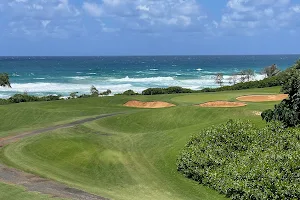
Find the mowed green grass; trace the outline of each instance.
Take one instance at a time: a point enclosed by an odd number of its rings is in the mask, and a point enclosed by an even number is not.
[[[90,102],[96,102],[106,112],[119,110],[132,111],[138,111],[104,119],[67,129],[59,130],[45,134],[28,138],[7,146],[1,152],[1,160],[8,164],[39,175],[62,182],[89,192],[113,199],[199,199],[203,200],[226,199],[214,191],[187,179],[176,171],[176,160],[179,153],[192,135],[209,126],[225,122],[229,119],[242,119],[251,121],[259,126],[265,125],[260,116],[253,115],[253,111],[262,111],[273,106],[277,102],[257,103],[248,103],[247,107],[233,108],[202,108],[193,105],[199,103],[214,100],[234,100],[237,96],[253,94],[270,93],[279,93],[279,88],[262,89],[214,93],[170,95],[126,97],[111,97],[110,103],[105,107],[107,99],[103,98],[67,101],[63,102],[48,102],[35,107],[34,109],[57,110],[58,114],[61,109],[71,113],[73,108],[75,112],[80,107],[81,112],[96,114]],[[161,109],[132,109],[121,107],[129,98],[146,101],[160,100],[176,103],[177,107]],[[60,120],[70,120],[61,116]],[[45,123],[53,123],[52,119]],[[18,129],[23,128],[19,125]]]
[[[113,98],[115,97],[96,98],[80,99],[55,101],[51,102],[37,102],[14,104],[4,105],[0,105],[0,122],[1,120],[0,129],[0,137],[17,134],[20,132],[63,123],[89,117],[90,116],[123,111],[130,110],[127,108],[125,108],[121,105],[128,100],[128,97],[124,97]]]
[[[19,199],[26,200],[49,200],[47,199],[56,200],[60,200],[57,198],[51,198],[50,196],[46,195],[38,194],[40,193],[30,192],[27,191],[23,188],[18,186],[6,184],[0,182],[0,200],[15,200]]]

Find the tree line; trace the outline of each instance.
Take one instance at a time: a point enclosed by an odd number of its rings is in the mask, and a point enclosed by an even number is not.
[[[241,83],[248,82],[254,79],[255,75],[255,74],[254,70],[250,69],[246,69],[239,72],[235,73],[232,75],[227,79],[229,84],[232,85],[234,85],[239,82]],[[266,67],[262,70],[261,74],[263,74],[267,77],[266,78],[272,77],[278,75],[280,71],[275,63],[273,65]],[[222,73],[217,73],[214,77],[215,83],[221,86],[224,84],[224,79],[225,81],[224,74]]]

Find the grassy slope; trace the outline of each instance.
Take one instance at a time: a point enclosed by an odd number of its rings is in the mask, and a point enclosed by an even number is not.
[[[149,110],[108,118],[72,128],[56,131],[52,133],[29,138],[8,146],[1,153],[2,160],[12,165],[86,190],[101,195],[115,199],[224,199],[213,191],[181,176],[176,170],[176,159],[179,153],[186,143],[191,135],[208,126],[225,122],[228,118],[247,119],[261,126],[265,125],[259,116],[254,116],[251,111],[261,111],[274,105],[276,103],[249,103],[248,107],[236,108],[202,108],[188,105],[214,100],[232,100],[237,96],[251,94],[279,92],[279,88],[251,90],[203,94],[146,96],[132,97],[139,100],[161,100],[173,102],[180,106],[172,108]],[[124,97],[114,97],[109,105],[106,99],[87,99],[81,102],[77,100],[66,102],[54,102],[37,105],[35,109],[58,110],[66,110],[71,113],[73,109],[79,109],[94,114],[93,107],[88,101],[97,102],[100,106],[108,105],[104,110],[113,112],[116,108],[121,109],[120,105],[128,100]]]
[[[17,199],[24,200],[34,200],[32,199],[39,200],[47,200],[49,199],[58,200],[58,198],[52,198],[46,195],[42,195],[37,193],[31,192],[26,192],[24,188],[12,185],[4,184],[5,183],[0,183],[0,200],[19,200]]]
[[[89,116],[102,114],[107,113],[118,112],[122,110],[129,110],[121,105],[127,101],[128,97],[120,97],[116,98],[110,97],[105,98],[98,98],[78,99],[65,101],[63,100],[59,101],[47,102],[39,102],[25,103],[5,105],[0,106],[0,119],[1,123],[0,130],[0,138],[9,135],[13,135],[19,132],[26,130],[30,130],[38,128],[67,122],[68,121],[73,121],[76,119],[85,118]]]

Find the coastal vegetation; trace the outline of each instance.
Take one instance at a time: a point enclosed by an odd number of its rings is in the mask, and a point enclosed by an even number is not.
[[[225,124],[209,128],[201,131],[192,137],[181,154],[178,160],[178,170],[183,173],[186,177],[208,186],[235,200],[250,199],[300,199],[299,168],[300,158],[299,153],[300,135],[300,131],[295,129],[285,129],[283,125],[279,123],[271,123],[265,128],[259,129],[250,123],[230,120]]]
[[[9,79],[9,75],[6,73],[0,73],[0,87],[11,87],[10,80]]]
[[[300,125],[300,74],[300,61],[298,61],[293,67],[286,71],[286,73],[285,77],[286,81],[284,83],[282,90],[282,92],[288,94],[289,98],[282,101],[280,104],[276,105],[274,109],[269,109],[263,112],[262,114],[262,118],[266,120],[268,122],[277,120],[283,122],[285,126],[289,127],[293,127],[298,126]]]
[[[299,165],[300,161],[299,151],[300,137],[300,129],[286,127],[299,127],[300,123],[299,113],[300,91],[300,60],[295,65],[287,70],[279,76],[283,84],[281,91],[289,95],[288,99],[284,99],[279,105],[275,105],[274,110],[269,109],[263,112],[261,116],[265,120],[270,123],[264,128],[258,128],[251,123],[231,120],[225,124],[211,127],[201,131],[192,137],[178,158],[177,169],[187,177],[212,188],[232,199],[236,200],[241,199],[300,199]]]

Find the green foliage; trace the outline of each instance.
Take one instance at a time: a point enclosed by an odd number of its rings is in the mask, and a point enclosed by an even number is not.
[[[99,91],[93,84],[90,89],[91,96],[95,97],[99,96]]]
[[[273,76],[275,77],[266,78],[262,80],[256,81],[243,82],[230,86],[225,86],[217,88],[205,88],[200,91],[202,92],[217,92],[224,91],[237,90],[241,90],[255,88],[264,88],[269,87],[280,86],[283,84],[284,80],[284,75],[282,74],[283,75]]]
[[[11,87],[9,77],[10,76],[6,73],[0,73],[0,87],[7,87],[5,86],[10,87]]]
[[[288,127],[294,127],[299,125],[300,123],[300,61],[298,61],[293,67],[287,70],[284,77],[285,79],[282,91],[288,94],[289,94],[289,98],[284,100],[279,104],[274,106],[274,110],[267,110],[262,113],[262,118],[268,122],[269,122],[273,120],[277,120],[282,122]]]
[[[138,95],[138,93],[137,93],[132,90],[128,90],[124,92],[123,91],[122,95],[128,95],[129,96],[134,95]]]
[[[178,170],[187,177],[206,185],[233,199],[251,199],[255,200],[264,199],[300,199],[300,181],[299,177],[300,171],[299,165],[300,161],[299,146],[300,148],[300,134],[299,130],[293,129],[284,129],[283,125],[279,123],[272,123],[267,127],[263,129],[257,129],[252,124],[231,120],[226,124],[204,130],[190,140],[181,154],[178,160]]]
[[[169,87],[167,88],[151,88],[147,89],[142,92],[143,95],[153,95],[166,94],[170,94],[187,93],[192,93],[197,91],[193,91],[193,90],[180,87]]]
[[[61,96],[62,95],[52,95],[40,97],[28,95],[29,94],[23,93],[25,94],[16,94],[11,97],[7,100],[3,99],[0,99],[0,105],[12,103],[30,102],[41,101],[53,101],[60,100]]]
[[[77,97],[78,92],[72,92],[71,94],[70,92],[70,96],[69,94],[70,98],[74,99],[78,97],[78,95]]]
[[[26,94],[17,94],[13,95],[13,96],[9,98],[9,102],[14,103],[29,102],[39,101],[39,98],[35,96],[33,96]]]
[[[276,64],[274,64],[272,65],[267,67],[263,69],[262,73],[265,74],[266,74],[267,77],[272,77],[278,75],[280,72],[280,68],[279,70]]]
[[[107,89],[107,90],[99,94],[102,95],[106,96],[111,94],[113,92],[109,89]]]

